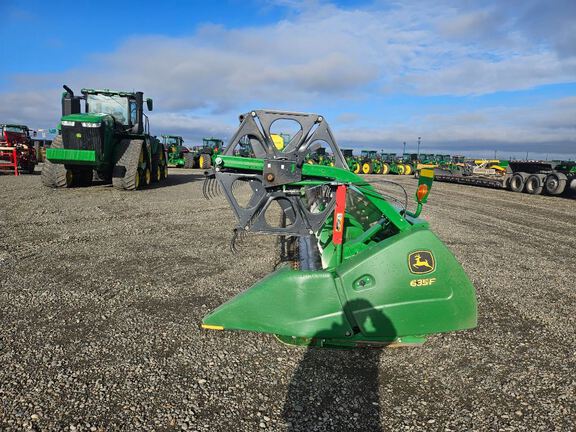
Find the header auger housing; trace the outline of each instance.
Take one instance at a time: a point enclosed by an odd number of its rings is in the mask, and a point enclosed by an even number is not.
[[[416,198],[419,207],[413,213],[377,192],[374,186],[350,171],[325,119],[317,114],[286,113],[259,110],[241,116],[241,125],[224,152],[216,158],[214,171],[207,176],[208,184],[216,182],[228,200],[238,220],[234,238],[240,233],[274,234],[280,236],[280,256],[284,265],[204,318],[202,326],[207,329],[233,329],[270,333],[286,344],[346,348],[354,347],[421,344],[429,334],[474,328],[477,321],[475,289],[450,250],[430,231],[427,223],[417,218],[431,188],[433,171],[422,172]],[[300,129],[281,150],[274,146],[270,130],[276,120],[290,120],[300,124]],[[319,146],[330,147],[336,167],[304,164],[305,154]],[[235,146],[251,144],[255,158],[233,157]],[[209,184],[205,189],[214,191],[216,187]]]

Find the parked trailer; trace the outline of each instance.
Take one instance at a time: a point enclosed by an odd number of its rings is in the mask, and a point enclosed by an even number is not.
[[[576,192],[576,162],[570,161],[559,162],[555,161],[510,161],[505,173],[495,172],[491,174],[476,174],[466,167],[444,167],[435,169],[435,179],[439,181],[507,189],[514,192],[523,192],[535,195],[543,193],[550,195],[559,195],[563,193]]]

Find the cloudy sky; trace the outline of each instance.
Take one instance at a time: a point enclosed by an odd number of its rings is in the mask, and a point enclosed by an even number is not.
[[[237,125],[238,114],[260,108],[315,112],[326,116],[342,148],[377,149],[401,153],[405,141],[408,151],[416,151],[417,139],[421,136],[422,152],[450,152],[477,156],[524,157],[528,151],[532,157],[576,158],[576,0],[335,1],[295,0],[162,1],[0,0],[0,122],[21,122],[35,128],[53,128],[59,120],[61,86],[142,90],[156,105],[150,116],[153,134],[182,134],[190,146],[198,143],[203,136],[229,137]]]

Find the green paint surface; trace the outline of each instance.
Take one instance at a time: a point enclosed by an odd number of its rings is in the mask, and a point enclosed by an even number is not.
[[[48,148],[46,151],[46,159],[52,162],[56,163],[79,164],[94,165],[97,163],[96,154],[95,150],[81,150],[57,148]]]

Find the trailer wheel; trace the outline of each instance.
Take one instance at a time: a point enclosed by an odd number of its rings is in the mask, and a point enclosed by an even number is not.
[[[514,173],[510,179],[509,184],[509,189],[514,192],[520,192],[524,189],[525,179],[524,175],[521,174],[523,173]]]
[[[190,169],[194,168],[194,155],[191,153],[185,153],[184,156],[184,168],[188,168]]]
[[[417,169],[415,169],[414,172],[414,177],[415,179],[419,179],[420,173],[421,172]]]
[[[546,193],[553,195],[560,195],[564,190],[566,185],[567,179],[565,175],[561,173],[552,173],[548,175],[545,181],[544,186]]]
[[[539,176],[537,175],[532,174],[526,179],[524,188],[525,192],[529,194],[538,195],[542,193],[543,188],[543,184]]]

